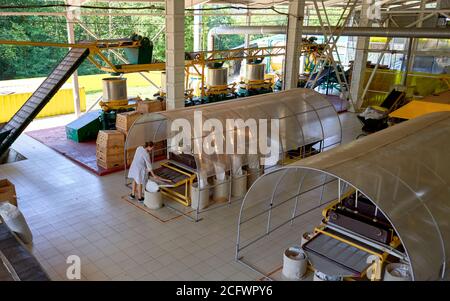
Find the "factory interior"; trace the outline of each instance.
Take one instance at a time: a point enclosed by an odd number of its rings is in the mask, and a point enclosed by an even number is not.
[[[450,281],[450,0],[44,0],[4,1],[0,8],[0,80],[0,281],[438,281]]]

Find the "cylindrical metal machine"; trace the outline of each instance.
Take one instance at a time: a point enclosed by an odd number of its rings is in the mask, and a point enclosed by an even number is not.
[[[265,68],[265,64],[261,64],[247,64],[246,67],[247,80],[252,81],[260,81],[264,80]]]
[[[210,86],[226,86],[228,83],[228,69],[224,67],[220,67],[222,68],[208,68],[207,81],[207,85]]]
[[[111,77],[113,78],[105,78],[102,80],[103,84],[103,102],[105,103],[113,101],[128,101],[127,92],[126,78],[117,78]]]

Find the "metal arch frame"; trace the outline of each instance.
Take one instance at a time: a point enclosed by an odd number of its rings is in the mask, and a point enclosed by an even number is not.
[[[284,168],[300,170],[313,170],[348,184],[365,195],[375,207],[383,213],[391,224],[404,248],[405,258],[410,266],[413,280],[441,279],[448,276],[448,247],[447,240],[449,233],[444,231],[446,227],[446,214],[449,209],[448,196],[448,171],[445,167],[440,165],[436,166],[437,160],[446,160],[448,153],[443,149],[437,150],[426,146],[442,139],[450,128],[450,114],[443,112],[427,115],[386,130],[368,139],[369,149],[363,142],[353,142],[351,147],[336,151],[329,154],[339,154],[337,159],[330,155],[321,157],[317,160],[309,160],[302,164],[294,164]],[[240,224],[244,218],[242,214],[244,206],[255,208],[254,203],[267,202],[265,198],[249,197],[253,193],[249,191],[242,205],[239,220]],[[405,153],[405,158],[394,164],[385,164],[387,156]],[[381,193],[381,182],[373,183],[372,176],[377,176],[377,181],[386,178],[385,185],[390,185],[390,189],[385,193]],[[429,248],[417,244],[417,242],[431,242],[433,258],[427,253]],[[417,181],[417,176],[425,172],[426,181]],[[379,152],[389,146],[392,150],[389,155]],[[426,228],[426,232],[422,231],[415,237],[416,229],[421,226]],[[288,191],[295,191],[295,182],[290,184]],[[368,169],[364,167],[373,166],[375,162],[379,168]],[[412,223],[411,216],[417,217],[419,222]],[[431,151],[436,153],[428,159],[426,154]],[[346,170],[350,167],[356,169],[356,174]],[[434,138],[426,138],[429,134],[435,132]],[[404,205],[406,209],[412,206],[412,211],[403,211]],[[403,144],[412,150],[406,153]],[[268,191],[276,189],[269,184]],[[246,215],[250,215],[254,209],[250,209]],[[425,189],[425,195],[419,193]],[[436,201],[436,205],[432,206],[432,201]],[[404,168],[406,172],[400,173]],[[258,187],[251,189],[257,191]],[[414,138],[416,134],[421,136]],[[429,181],[434,178],[434,182]]]
[[[342,186],[341,182],[355,189],[357,193],[361,193],[364,195],[378,208],[377,204],[362,191],[349,182],[330,172],[315,168],[302,166],[289,165],[280,169],[272,171],[269,173],[257,179],[248,192],[242,203],[239,215],[237,229],[237,236],[235,254],[235,260],[240,263],[258,273],[269,280],[274,280],[261,271],[250,262],[243,260],[243,256],[240,256],[240,252],[246,248],[254,244],[271,233],[285,225],[294,220],[316,209],[333,202],[334,199],[322,204],[322,199],[320,200],[319,205],[295,216],[279,225],[270,232],[262,235],[252,240],[243,246],[240,245],[241,229],[241,225],[259,215],[264,213],[264,211],[243,221],[242,222],[244,206],[246,205],[246,200],[249,193],[253,188],[262,178],[269,174],[280,172],[285,169],[285,174],[288,170],[293,169],[319,172],[326,175],[325,181],[327,177],[332,177],[331,181],[326,181],[298,195],[293,196],[279,203],[282,204],[300,196],[300,195],[316,189],[322,186],[322,187],[336,181],[338,184],[337,199],[340,199],[342,192]],[[405,250],[405,257],[411,270],[411,275],[413,282],[415,279],[414,270],[409,255],[408,250],[404,244],[401,235],[396,228],[389,216],[387,215],[381,210],[396,232],[399,238],[399,239]],[[275,186],[274,191],[277,189]]]
[[[286,114],[278,119],[284,119],[295,118],[295,122],[302,134],[302,140],[305,145],[305,136],[302,124],[298,119],[298,115],[311,114],[315,114],[317,121],[320,125],[322,133],[322,140],[326,138],[322,119],[316,110],[331,108],[334,114],[328,117],[337,119],[339,123],[341,136],[338,144],[342,139],[342,128],[340,119],[332,104],[316,92],[310,92],[310,90],[298,89],[307,91],[305,96],[298,99],[299,102],[304,102],[305,110],[300,112],[296,112],[286,103],[282,102],[277,104],[282,106],[286,110]],[[134,129],[136,125],[154,123],[154,127],[157,127],[153,134],[153,140],[155,140],[160,131],[163,122],[170,122],[171,118],[166,115],[170,112],[156,112],[144,115],[134,121],[131,127],[125,143],[124,158],[125,164],[127,161],[127,151],[130,146],[130,140],[133,135]],[[187,217],[198,222],[200,213],[212,210],[224,206],[229,206],[234,202],[242,200],[245,196],[233,199],[231,196],[231,189],[229,190],[228,202],[221,204],[215,204],[204,209],[195,209],[195,218]],[[258,102],[254,101],[249,104],[253,104],[258,116],[271,116],[272,114],[268,112],[264,105],[256,105],[259,103],[263,104],[268,103],[264,101]],[[233,107],[228,115],[232,115],[239,118],[251,118],[250,114],[243,114]],[[306,98],[316,96],[320,96],[320,103],[314,106],[309,98],[306,102]],[[124,172],[125,184],[128,188],[129,185],[127,175],[127,166]],[[253,96],[255,98],[261,97],[270,98],[274,95],[270,94],[263,94],[265,95]],[[245,98],[240,99],[227,101],[231,103],[243,101],[245,105]],[[221,102],[216,104],[208,104],[203,106],[213,106],[218,105],[222,107],[225,102]],[[284,145],[281,145],[281,152],[284,154],[286,150]],[[231,188],[232,182],[232,178],[228,176],[228,181]],[[209,111],[209,117],[214,117],[214,111]],[[186,212],[181,212],[175,208],[171,208],[177,211],[186,216]],[[291,97],[295,97],[288,91],[279,93],[287,93]],[[158,117],[153,119],[148,116],[152,114]],[[200,109],[202,106],[197,106],[191,110]],[[196,174],[198,179],[200,176],[199,169]],[[208,189],[217,186],[209,184]],[[198,189],[198,196],[200,196],[202,189]],[[197,158],[195,158],[198,166],[201,165]],[[229,172],[231,170],[226,168],[225,172]],[[275,168],[282,167],[275,164]],[[226,158],[228,163],[230,158]],[[324,149],[322,144],[321,151]],[[203,137],[208,136],[205,133]],[[216,185],[222,185],[220,183]]]

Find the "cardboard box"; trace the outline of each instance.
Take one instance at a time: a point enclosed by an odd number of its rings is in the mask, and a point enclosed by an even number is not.
[[[136,111],[143,114],[148,113],[155,112],[159,112],[163,110],[163,106],[161,101],[157,100],[153,100],[151,101],[138,101],[137,103],[137,107]]]
[[[105,161],[101,159],[97,158],[97,165],[105,169],[109,169],[114,168],[123,167],[123,160],[120,161],[122,162],[117,162]]]
[[[106,169],[108,169],[116,167],[120,167],[124,165],[124,146],[125,138],[123,133],[117,130],[107,130],[103,131],[100,131],[97,138],[96,153],[97,165]]]
[[[116,148],[121,149],[123,150],[125,142],[125,137],[123,133],[117,130],[103,130],[98,133],[96,144],[97,144],[97,149],[101,148],[102,149],[111,149]]]
[[[9,180],[5,179],[1,179],[0,182],[0,202],[8,202],[16,206],[17,206],[17,200],[15,188],[14,184],[12,184]]]
[[[132,111],[134,112],[130,112],[122,113],[118,114],[116,118],[116,129],[125,134],[126,135],[135,121],[140,117],[142,116],[142,114],[138,112]]]

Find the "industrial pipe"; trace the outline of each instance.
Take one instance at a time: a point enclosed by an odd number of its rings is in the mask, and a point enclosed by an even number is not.
[[[427,38],[446,39],[450,38],[450,30],[443,28],[414,28],[413,30],[410,28],[400,28],[368,27],[345,27],[342,32],[341,36],[354,36],[377,37],[396,37],[419,38]],[[219,35],[242,34],[286,34],[287,26],[236,26],[234,27],[216,27],[211,29],[208,33],[208,50],[214,50],[214,38]],[[302,32],[303,35],[323,35],[323,29],[319,26],[304,26]],[[331,31],[336,32],[338,31],[334,26]]]

